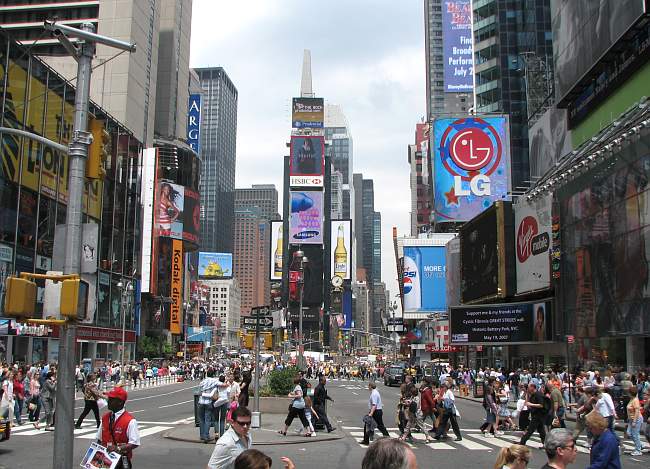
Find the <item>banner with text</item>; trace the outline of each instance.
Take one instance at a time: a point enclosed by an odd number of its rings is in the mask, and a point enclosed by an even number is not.
[[[172,243],[171,288],[171,295],[172,301],[170,309],[170,325],[169,329],[172,334],[181,334],[181,328],[182,311],[183,295],[183,241],[174,239]]]
[[[444,86],[446,92],[464,92],[471,93],[473,89],[473,57],[472,34],[472,13],[470,0],[459,0],[449,1],[443,0],[442,7],[443,44],[444,64]]]
[[[538,302],[450,307],[450,313],[451,345],[498,344],[520,344],[548,342],[552,341],[553,331],[552,322],[553,314],[553,303],[551,299]]]

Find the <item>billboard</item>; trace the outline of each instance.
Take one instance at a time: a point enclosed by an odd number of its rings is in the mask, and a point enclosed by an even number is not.
[[[155,226],[158,236],[184,240],[198,245],[200,228],[200,198],[197,192],[187,187],[166,181],[160,181],[157,185],[155,206],[154,210]]]
[[[324,118],[324,102],[323,98],[309,98],[301,97],[301,98],[292,98],[292,127],[299,129],[306,128],[323,128]]]
[[[446,297],[446,254],[445,246],[404,246],[404,312],[431,312],[447,310]]]
[[[170,324],[169,329],[172,334],[180,334],[181,330],[183,294],[183,244],[181,240],[174,239],[172,242],[171,271],[171,294],[172,302],[170,306]]]
[[[331,266],[330,279],[336,275],[346,280],[351,279],[352,261],[352,227],[351,220],[331,220]]]
[[[188,112],[187,143],[198,155],[200,151],[200,134],[201,112],[201,94],[189,94]]]
[[[464,225],[460,228],[461,304],[492,298],[503,298],[508,296],[511,292],[515,278],[514,266],[512,266],[512,254],[514,247],[514,240],[512,207],[510,203],[497,203],[480,215]]]
[[[552,106],[537,120],[529,130],[529,163],[531,180],[536,180],[544,176],[547,171],[554,167],[556,163],[573,150],[571,138],[571,132],[568,128],[567,115],[567,110]]]
[[[289,242],[292,244],[323,244],[323,192],[319,191],[291,191],[290,194],[291,199],[290,206],[291,213],[289,223]]]
[[[470,220],[490,206],[495,201],[510,199],[510,154],[507,116],[459,118],[442,118],[434,120],[434,126],[432,147],[434,190],[434,201],[435,221],[440,222],[461,222]]]
[[[444,0],[442,4],[442,15],[444,67],[444,86],[445,92],[473,92],[473,74],[472,15],[471,0],[458,0],[452,1]]]
[[[523,200],[514,206],[515,228],[515,238],[517,294],[550,288],[550,259],[549,252],[551,236],[552,195],[549,194],[532,202]]]
[[[459,237],[455,237],[448,242],[446,246],[446,263],[447,269],[446,280],[446,286],[447,306],[456,306],[460,304],[460,286],[461,282],[460,273],[460,241]]]
[[[269,260],[270,264],[269,269],[271,280],[282,280],[283,265],[284,259],[283,250],[284,252],[283,237],[283,221],[270,221],[270,245]]]
[[[320,136],[292,136],[290,146],[290,186],[295,187],[322,187],[324,176],[324,137]]]
[[[589,71],[599,63],[607,51],[611,49],[645,12],[646,0],[557,0],[552,3],[552,25],[554,53],[554,71],[556,95],[557,102],[563,100],[580,80],[589,75]],[[593,75],[598,75],[601,67],[596,67],[599,71]],[[607,83],[600,84],[606,87]]]
[[[538,302],[450,307],[450,313],[451,345],[467,345],[484,344],[488,345],[501,344],[524,344],[548,342],[553,341],[553,300],[542,300]]]
[[[198,274],[199,278],[208,279],[213,279],[232,278],[233,274],[233,260],[232,253],[203,252],[199,252],[198,265]]]

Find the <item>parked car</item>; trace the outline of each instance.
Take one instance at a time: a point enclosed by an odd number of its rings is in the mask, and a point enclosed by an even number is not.
[[[384,385],[388,386],[392,386],[394,384],[400,385],[404,380],[404,368],[400,366],[390,366],[385,368],[383,376],[384,381]]]

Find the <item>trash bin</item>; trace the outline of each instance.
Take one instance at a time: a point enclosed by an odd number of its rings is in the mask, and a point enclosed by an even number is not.
[[[485,386],[485,382],[482,380],[477,380],[474,385],[474,390],[473,397],[476,398],[481,398],[484,396]]]
[[[200,390],[195,390],[193,394],[194,396],[194,418],[195,426],[198,427],[200,426],[199,419],[199,414],[198,409],[199,403],[198,405],[199,398],[201,394]]]

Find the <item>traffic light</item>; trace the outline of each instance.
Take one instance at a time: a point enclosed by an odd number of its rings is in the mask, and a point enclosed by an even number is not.
[[[82,320],[86,319],[86,315],[88,298],[88,289],[89,285],[86,281],[79,279],[69,279],[62,282],[60,305],[60,314],[64,317]]]
[[[36,308],[37,284],[29,280],[17,277],[8,277],[6,281],[6,289],[5,296],[4,311],[7,315],[15,317],[29,317],[35,312]]]
[[[86,177],[89,179],[103,179],[105,175],[104,163],[110,155],[110,134],[106,131],[104,121],[96,119],[91,117],[89,123],[89,130],[92,134],[93,140],[88,149],[88,156],[86,164]]]

